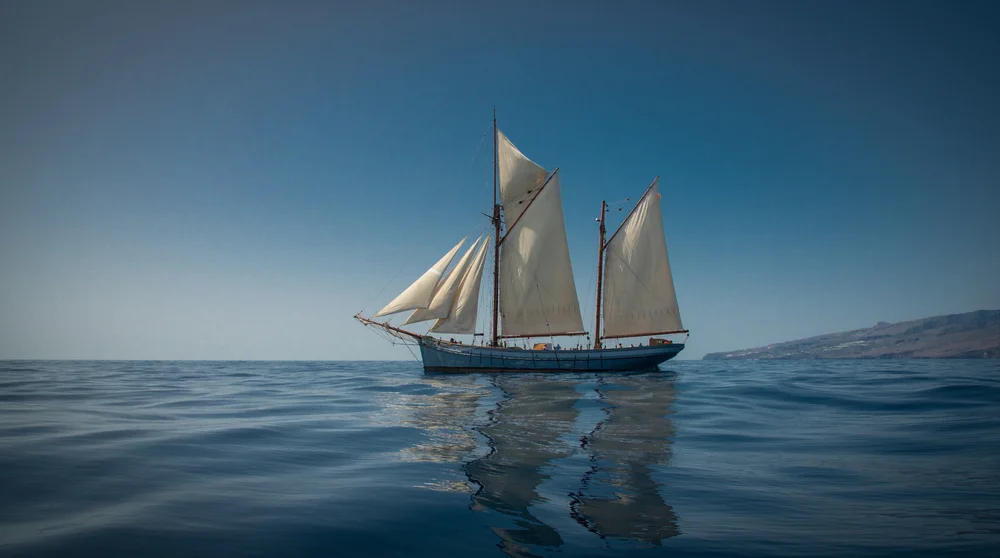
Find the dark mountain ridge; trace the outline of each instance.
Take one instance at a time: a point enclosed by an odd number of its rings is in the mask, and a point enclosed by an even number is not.
[[[939,316],[897,323],[880,322],[869,328],[822,335],[794,341],[778,343],[756,348],[707,354],[705,360],[734,359],[746,360],[767,359],[934,358],[1000,358],[1000,310],[981,310],[973,312]]]

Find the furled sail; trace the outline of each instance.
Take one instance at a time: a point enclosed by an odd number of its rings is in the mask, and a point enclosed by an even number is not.
[[[521,153],[501,131],[497,130],[497,160],[499,179],[500,200],[503,207],[504,222],[508,228],[515,222],[537,193],[548,175],[548,171],[533,162]]]
[[[450,264],[453,258],[465,240],[464,238],[456,245],[432,267],[391,302],[373,316],[376,317],[419,308],[427,308],[430,303],[436,288],[444,272]]]
[[[603,287],[603,337],[626,337],[683,330],[671,274],[662,220],[658,184],[655,180],[650,188],[608,243],[605,252]]]
[[[443,280],[439,284],[428,307],[417,309],[404,321],[402,325],[428,320],[447,317],[459,287],[481,239],[476,240]]]
[[[501,248],[500,285],[500,308],[503,336],[543,336],[582,332],[583,326],[570,259],[561,201],[559,180],[557,172],[539,192],[535,192],[529,208],[522,209],[517,220],[512,222]]]
[[[457,295],[446,318],[439,319],[430,327],[430,332],[458,334],[470,334],[475,333],[476,322],[480,289],[485,260],[490,244],[491,236],[487,236],[461,281]]]

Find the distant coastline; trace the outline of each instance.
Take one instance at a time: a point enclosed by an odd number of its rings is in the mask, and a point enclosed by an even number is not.
[[[704,356],[704,360],[821,359],[881,359],[904,358],[1000,358],[1000,310],[982,310],[961,314],[944,315],[897,323],[880,322],[869,328],[828,334],[754,348],[734,351],[711,353]]]

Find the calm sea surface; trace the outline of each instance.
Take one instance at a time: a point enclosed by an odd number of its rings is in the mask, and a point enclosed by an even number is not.
[[[417,363],[346,362],[0,362],[0,556],[504,556],[675,556],[698,555],[877,556],[1000,555],[1000,365],[997,361],[671,362],[662,373],[627,374],[426,376]]]

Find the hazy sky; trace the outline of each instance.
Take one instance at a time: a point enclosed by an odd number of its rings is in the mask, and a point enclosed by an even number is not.
[[[596,222],[600,201],[636,197],[660,174],[665,225],[682,317],[692,332],[684,357],[925,316],[1000,307],[1000,13],[992,2],[489,2],[55,2],[0,2],[0,358],[361,359],[409,358],[350,319],[359,309],[374,313],[464,235],[483,228],[492,198],[488,141],[474,160],[496,105],[501,129],[533,160],[560,173],[571,251],[586,324],[592,324]]]

